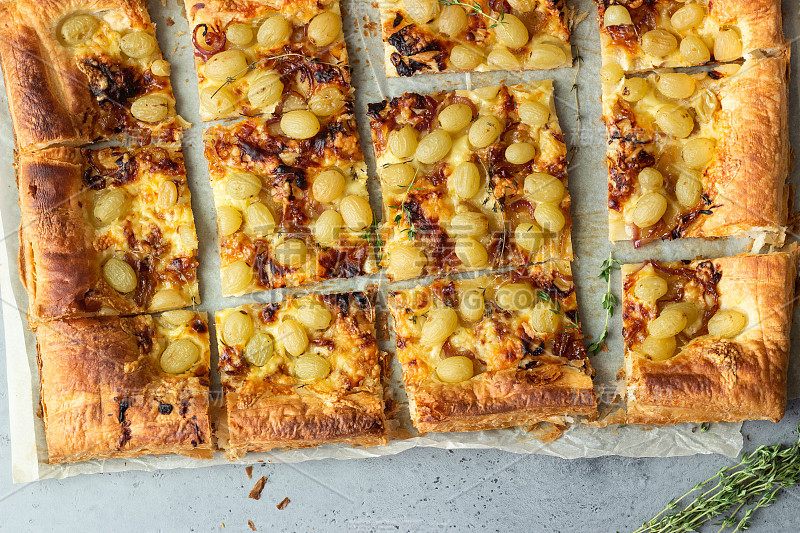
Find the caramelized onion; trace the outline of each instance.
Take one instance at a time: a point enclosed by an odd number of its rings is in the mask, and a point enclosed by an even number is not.
[[[217,31],[205,24],[199,24],[194,29],[192,39],[196,55],[207,61],[210,57],[223,50],[226,44],[227,38],[224,31]]]

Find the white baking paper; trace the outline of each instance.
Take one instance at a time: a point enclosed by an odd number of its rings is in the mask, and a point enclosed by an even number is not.
[[[554,78],[559,118],[568,146],[579,146],[568,173],[572,197],[573,239],[576,259],[573,265],[584,332],[596,336],[602,331],[605,315],[599,301],[605,290],[604,282],[596,277],[601,263],[611,251],[623,262],[637,262],[650,257],[667,260],[728,255],[747,250],[749,241],[708,242],[692,240],[653,244],[636,251],[629,244],[613,245],[607,240],[605,130],[600,120],[598,35],[592,0],[576,0],[576,13],[589,15],[575,30],[572,47],[581,58],[579,67],[548,72],[433,75],[387,80],[384,75],[377,4],[368,0],[343,0],[344,24],[351,61],[362,147],[375,177],[365,105],[408,91],[425,92]],[[57,466],[48,465],[43,426],[38,414],[39,398],[34,336],[26,328],[27,295],[18,278],[16,263],[18,247],[17,231],[20,220],[12,162],[13,143],[4,90],[0,110],[1,151],[0,176],[4,193],[0,198],[4,242],[0,250],[0,279],[9,387],[13,480],[23,482],[88,473],[197,467],[229,463],[221,452],[212,461],[170,456],[104,460]],[[743,444],[739,424],[713,423],[705,433],[696,423],[657,428],[626,426],[592,427],[576,426],[567,430],[559,439],[545,444],[533,434],[517,429],[416,436],[410,424],[396,361],[391,391],[399,406],[394,432],[408,438],[393,438],[387,446],[364,449],[340,445],[325,445],[318,448],[246,455],[239,463],[272,462],[294,462],[325,458],[350,459],[395,454],[415,446],[446,448],[495,448],[517,453],[539,453],[567,458],[590,457],[614,454],[629,456],[673,456],[705,453],[738,454]],[[180,114],[194,124],[185,137],[184,148],[200,245],[201,310],[210,312],[247,302],[280,300],[283,290],[234,299],[220,297],[215,218],[201,138],[203,127],[197,112],[198,102],[190,33],[180,0],[168,0],[165,7],[157,0],[150,5],[162,50],[173,65],[172,80]],[[618,315],[610,323],[609,351],[594,357],[591,364],[597,369],[596,388],[601,402],[612,402],[617,392],[616,374],[622,364],[621,321]],[[330,282],[322,285],[323,290],[353,290],[377,282],[383,303],[388,285],[377,276],[339,284]],[[790,398],[800,394],[800,361],[793,355],[790,374]],[[373,210],[381,214],[378,183],[370,180]],[[787,25],[797,28],[799,6],[787,5]],[[791,88],[793,116],[797,116],[797,84]],[[392,351],[392,339],[382,340],[382,348]],[[613,291],[619,296],[619,275],[614,277]],[[214,397],[219,398],[219,380],[214,377]],[[216,358],[216,348],[212,330],[212,350]]]

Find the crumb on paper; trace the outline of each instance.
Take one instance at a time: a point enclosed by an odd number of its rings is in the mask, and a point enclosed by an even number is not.
[[[389,313],[385,311],[381,311],[377,313],[377,318],[376,322],[378,339],[388,339],[390,335],[389,329],[388,320]]]
[[[253,466],[251,465],[245,468],[246,473],[248,477],[248,479],[252,479]]]
[[[251,490],[248,497],[251,499],[258,500],[261,498],[261,494],[265,486],[266,482],[266,477],[262,476],[255,484]]]
[[[248,520],[248,524],[251,530],[253,531],[257,531],[257,530],[252,520]]]
[[[174,33],[175,37],[181,37],[185,35],[187,33],[184,31],[178,31]]]
[[[225,528],[226,527],[224,522],[222,522],[221,525],[222,528]]]
[[[166,21],[166,25],[169,26],[173,26],[175,23],[174,19],[171,17],[167,17]]]
[[[287,497],[285,497],[280,503],[276,505],[277,509],[282,510],[283,510],[287,507],[291,500]]]

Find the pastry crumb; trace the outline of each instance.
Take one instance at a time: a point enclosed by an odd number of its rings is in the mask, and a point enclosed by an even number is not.
[[[253,531],[257,531],[257,530],[252,520],[248,520],[248,524],[251,530]]]
[[[175,23],[174,19],[171,17],[167,17],[166,21],[166,25],[169,26],[173,26]]]
[[[248,479],[252,479],[253,466],[251,465],[245,468],[246,473],[248,477]]]
[[[266,477],[262,476],[255,484],[251,490],[248,497],[251,499],[258,500],[261,498],[261,494],[265,486],[266,482]]]
[[[277,509],[282,510],[283,510],[287,507],[291,500],[287,497],[285,497],[280,503],[276,505]]]

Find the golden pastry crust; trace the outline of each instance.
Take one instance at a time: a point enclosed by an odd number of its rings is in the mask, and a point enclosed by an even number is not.
[[[152,62],[162,59],[158,46],[149,57],[136,60],[121,54],[118,45],[121,34],[130,29],[141,30],[155,37],[155,32],[144,2],[137,0],[114,2],[110,0],[19,0],[4,3],[0,10],[0,27],[5,37],[0,44],[0,54],[17,145],[20,151],[37,150],[53,144],[81,145],[99,139],[127,137],[143,145],[153,141],[172,142],[180,139],[183,122],[175,113],[169,76],[155,76],[149,69]],[[75,46],[65,46],[58,35],[63,22],[70,13],[91,13],[102,19],[96,32],[88,41]],[[138,120],[130,113],[130,101],[145,94],[161,96],[168,107],[167,117],[157,122],[149,123]]]
[[[694,64],[683,58],[678,47],[667,55],[659,57],[648,54],[641,49],[642,36],[649,31],[655,29],[665,30],[675,36],[678,42],[690,35],[698,37],[705,42],[710,51],[711,63],[715,62],[713,44],[721,29],[734,29],[741,38],[742,54],[745,58],[753,56],[760,52],[773,52],[787,45],[782,30],[781,0],[757,0],[745,2],[738,0],[694,0],[687,2],[672,0],[594,0],[597,6],[603,64],[617,63],[627,71],[641,71],[656,68],[686,67]],[[702,23],[687,30],[677,31],[669,20],[673,13],[686,4],[698,4],[704,8],[705,16]],[[629,10],[633,25],[605,27],[603,21],[605,10],[611,4],[622,4]]]
[[[308,25],[315,16],[325,11],[342,16],[338,0],[317,1],[313,0],[217,0],[201,2],[186,0],[186,8],[193,34],[194,53],[200,91],[200,112],[203,120],[263,114],[279,114],[300,93],[307,101],[323,89],[328,92],[335,88],[348,100],[352,99],[347,52],[342,31],[326,46],[318,46],[308,37]],[[235,75],[233,81],[215,80],[206,75],[206,64],[221,51],[241,50],[251,68]],[[283,16],[291,27],[289,40],[266,48],[258,42],[257,36],[261,23],[267,18],[277,14]],[[252,88],[267,85],[255,83],[259,77],[277,73],[284,89],[272,98],[257,97],[253,102],[249,97]],[[249,43],[232,43],[225,31],[233,24],[244,25],[252,31],[252,37]]]
[[[275,130],[277,118],[250,118],[232,125],[221,125],[210,128],[204,133],[205,149],[218,217],[221,209],[232,209],[244,215],[243,221],[233,232],[226,235],[220,230],[220,251],[224,295],[234,295],[282,287],[292,287],[328,279],[350,278],[375,272],[377,268],[371,245],[372,211],[368,208],[369,225],[355,230],[342,224],[341,231],[334,240],[321,242],[314,230],[321,214],[332,209],[344,218],[343,199],[357,196],[364,206],[368,200],[366,169],[353,115],[346,113],[323,120],[320,134],[307,140],[292,139]],[[329,201],[323,202],[314,197],[315,180],[327,170],[338,170],[344,179],[341,194]],[[244,198],[235,198],[228,193],[227,184],[231,175],[247,172],[262,184],[258,194]],[[254,228],[246,216],[254,204],[259,204],[271,214],[274,224]],[[288,240],[301,243],[305,254],[294,264],[280,259],[280,247]],[[225,272],[242,264],[246,265],[241,283]]]
[[[519,266],[530,262],[572,258],[570,204],[567,182],[566,148],[556,114],[552,80],[513,86],[496,86],[423,95],[413,92],[368,106],[374,153],[381,178],[384,219],[383,232],[387,237],[387,252],[383,257],[389,280],[507,266]],[[390,137],[410,127],[420,141],[430,134],[443,134],[439,116],[451,105],[469,106],[473,118],[458,130],[446,133],[453,147],[432,164],[421,164],[415,156],[398,157],[389,147]],[[542,231],[540,215],[536,210],[547,187],[526,188],[526,178],[535,172],[555,177],[562,193],[561,198],[547,197],[547,202],[556,208],[564,224],[556,231]],[[469,140],[469,133],[477,122],[492,117],[500,120],[502,132],[489,145],[478,148]],[[456,168],[472,165],[479,178],[471,197],[464,198]],[[406,268],[393,259],[396,252],[410,247],[422,254],[425,264]],[[530,159],[523,163],[509,161],[506,150],[523,142],[531,145]],[[470,257],[459,253],[459,247],[474,240],[486,254],[486,261],[469,263]],[[413,168],[411,182],[398,185],[390,176],[394,170],[409,165]],[[525,121],[518,109],[524,105],[536,105],[542,114],[535,123]],[[521,244],[517,237],[524,234],[537,243],[535,247],[528,242]],[[465,213],[481,220],[486,227],[481,230],[473,217],[464,221]]]
[[[212,458],[211,428],[208,416],[209,364],[209,339],[205,313],[196,313],[183,326],[167,329],[163,319],[154,319],[150,316],[78,318],[54,321],[42,324],[37,333],[42,411],[48,447],[48,459],[51,464],[97,459],[173,453],[199,458]],[[198,348],[199,358],[191,368],[180,374],[168,374],[160,368],[159,357],[166,344],[178,339],[191,339]]]
[[[651,360],[636,353],[636,336],[630,319],[636,315],[636,299],[626,289],[623,300],[623,316],[626,322],[627,419],[630,423],[667,424],[690,422],[738,421],[754,419],[778,421],[783,417],[786,404],[786,385],[792,312],[794,303],[799,247],[795,243],[785,252],[763,255],[743,255],[707,261],[720,276],[716,285],[718,309],[733,309],[747,315],[747,324],[744,330],[733,338],[710,337],[704,325],[673,357],[663,361]],[[688,264],[660,263],[667,268],[695,268],[703,263],[695,261]],[[626,265],[622,275],[635,275],[638,265]],[[705,314],[712,315],[713,308]]]
[[[222,381],[226,394],[229,436],[228,457],[236,458],[249,451],[266,451],[277,447],[292,448],[311,447],[330,442],[340,442],[367,446],[387,443],[383,398],[383,366],[375,335],[374,291],[366,292],[289,298],[280,304],[248,305],[220,311],[216,315]],[[243,313],[250,318],[254,330],[245,338],[228,339],[226,325],[236,313]],[[284,324],[295,324],[307,340],[300,356],[294,356],[287,346],[292,346]],[[311,377],[303,372],[310,357],[327,367],[328,372]],[[271,357],[258,351],[266,338],[272,343]]]
[[[116,148],[81,150],[73,148],[54,148],[20,156],[17,162],[17,177],[22,215],[19,262],[20,276],[30,296],[29,319],[33,328],[42,320],[72,316],[153,312],[199,303],[196,273],[197,245],[182,152],[151,146],[132,150]],[[103,265],[112,256],[131,264],[137,277],[137,288],[129,294],[122,294],[113,289],[102,274]],[[125,200],[119,208],[119,216],[104,224],[95,217],[94,210],[105,194],[122,191]],[[176,194],[173,205],[158,205],[159,191],[166,181],[174,183]]]
[[[658,238],[704,237],[712,238],[751,233],[765,233],[773,244],[782,244],[787,219],[790,188],[787,183],[789,156],[788,133],[788,61],[783,57],[747,61],[741,66],[723,66],[709,76],[702,74],[693,75],[697,88],[691,99],[676,101],[693,111],[695,126],[688,139],[682,140],[663,133],[655,122],[654,115],[664,99],[657,97],[654,74],[648,78],[651,88],[645,98],[633,104],[622,100],[623,81],[614,87],[603,86],[603,106],[609,141],[607,160],[609,171],[609,239],[614,240],[633,240],[636,247]],[[643,192],[638,180],[639,171],[651,166],[663,173],[665,185],[659,192],[667,197],[671,207],[660,221],[648,228],[637,228],[627,219],[629,211]],[[681,151],[685,142],[700,138],[711,139],[715,142],[710,161],[702,168],[690,169],[682,158]],[[696,173],[702,188],[700,200],[692,206],[681,206],[676,199],[675,184],[684,173]],[[706,117],[700,112],[705,97],[717,107]]]
[[[458,34],[449,36],[439,31],[437,19],[443,6],[433,2],[437,12],[432,21],[415,21],[409,13],[403,0],[394,1],[380,0],[381,29],[384,45],[384,64],[387,77],[404,77],[435,72],[462,72],[503,70],[514,71],[558,68],[572,66],[572,55],[570,45],[571,24],[563,0],[514,0],[505,3],[506,8],[492,8],[497,4],[483,0],[474,2],[480,11],[471,8],[473,1],[462,2],[458,6],[465,14],[465,24]],[[511,16],[518,18],[526,28],[528,39],[518,48],[507,48],[496,34],[498,28],[508,27]],[[451,61],[451,54],[456,46],[468,44],[481,59],[474,68],[459,67]],[[502,51],[502,56],[489,55]],[[545,61],[541,55],[549,56]]]
[[[413,422],[419,431],[469,431],[532,424],[542,421],[563,423],[572,415],[596,416],[596,403],[591,376],[593,372],[586,354],[577,314],[577,306],[569,263],[560,261],[520,269],[509,273],[457,281],[438,279],[423,287],[390,293],[389,303],[397,345],[397,356],[401,364]],[[431,345],[423,341],[425,325],[433,314],[447,308],[457,309],[459,323],[445,340]],[[516,310],[504,310],[499,304],[498,289],[513,283],[526,284],[533,301]],[[439,366],[452,357],[465,357],[472,361],[472,377],[455,382],[441,380]],[[474,305],[480,317],[470,321],[465,306]],[[480,305],[473,303],[467,295],[476,292],[482,295]]]
[[[714,210],[713,216],[703,218],[685,233],[690,237],[714,237],[740,234],[758,228],[774,233],[782,232],[787,220],[790,187],[786,182],[789,170],[788,99],[789,63],[783,58],[769,58],[753,63],[746,63],[729,84],[723,84],[718,93],[720,108],[718,130],[723,132],[714,157],[706,169],[704,179],[708,179],[710,196],[723,205]]]

